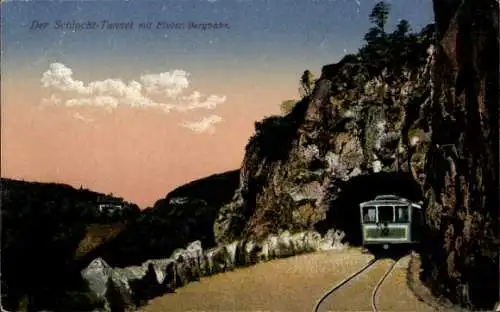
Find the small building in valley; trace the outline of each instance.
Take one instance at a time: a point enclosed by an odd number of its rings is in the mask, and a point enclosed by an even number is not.
[[[97,200],[97,208],[99,213],[114,213],[118,211],[121,211],[124,207],[125,206],[122,198],[115,198],[111,196],[99,196]]]

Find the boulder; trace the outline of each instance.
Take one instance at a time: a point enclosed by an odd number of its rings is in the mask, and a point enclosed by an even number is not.
[[[120,271],[116,271],[112,268],[101,258],[96,258],[84,269],[81,271],[81,275],[90,290],[96,297],[105,300],[105,309],[113,311],[118,310],[133,310],[134,304],[132,291],[128,282],[127,276]]]
[[[242,257],[240,257],[241,261],[242,261],[241,265],[253,265],[259,262],[260,260],[260,253],[262,250],[262,244],[260,244],[256,241],[251,239],[244,241],[242,241],[241,245]]]
[[[176,277],[175,266],[175,260],[168,258],[170,259],[159,259],[149,260],[142,265],[147,264],[147,272],[153,272],[155,279],[151,282],[158,285],[170,285],[172,288]]]
[[[84,269],[80,272],[82,277],[86,282],[89,288],[96,296],[100,298],[104,298],[107,291],[108,281],[111,275],[112,269],[102,258],[96,258]]]
[[[118,271],[112,269],[110,277],[108,280],[108,285],[106,293],[106,299],[110,307],[111,311],[135,311],[135,304],[134,295],[130,286],[128,280],[125,275]]]
[[[231,256],[228,252],[225,246],[219,246],[207,250],[204,255],[204,262],[205,262],[203,270],[205,274],[210,275],[225,271],[233,267],[231,260]]]
[[[198,278],[202,276],[201,269],[201,264],[203,257],[203,251],[201,241],[197,240],[198,241],[191,242],[186,248],[185,253],[187,258],[191,264],[194,271],[193,273],[197,280]]]
[[[278,249],[279,243],[279,236],[272,234],[271,234],[264,240],[263,245],[263,249],[261,252],[262,255],[266,254],[266,259],[264,260],[269,260],[277,258],[277,254],[276,252]]]
[[[129,279],[129,284],[132,290],[134,301],[137,306],[141,305],[151,299],[159,295],[161,295],[167,292],[173,292],[175,289],[176,281],[175,262],[170,259],[156,259],[152,260],[148,260],[142,264],[141,268],[147,268],[145,273],[140,279]],[[127,267],[122,270],[127,270],[131,267]]]
[[[307,252],[306,247],[306,232],[302,232],[292,235],[291,240],[295,254],[299,254]]]
[[[270,260],[270,252],[269,241],[266,239],[261,242],[261,249],[259,253],[257,254],[258,262],[265,262]]]
[[[306,252],[313,252],[319,250],[319,247],[321,243],[321,238],[322,240],[321,234],[315,231],[307,231],[305,234],[305,239],[304,237],[305,243],[305,248]]]
[[[278,257],[281,258],[293,256],[294,255],[294,251],[292,237],[289,231],[284,231],[279,235],[278,242],[277,250],[273,253]]]
[[[237,241],[235,241],[231,243],[224,246],[228,255],[230,259],[230,269],[234,268],[239,265],[238,260],[238,253],[240,249],[239,242]]]
[[[343,240],[345,236],[345,233],[341,231],[333,229],[330,229],[321,240],[321,241],[319,245],[319,250],[334,250],[345,249],[347,246],[343,244]]]
[[[201,271],[196,269],[195,259],[190,258],[190,254],[183,249],[177,249],[172,253],[171,258],[174,262],[175,272],[175,280],[174,284],[176,288],[183,286],[194,280],[199,280],[200,275]]]

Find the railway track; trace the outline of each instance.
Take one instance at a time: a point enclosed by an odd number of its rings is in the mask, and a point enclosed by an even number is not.
[[[327,298],[347,285],[355,278],[361,275],[366,272],[371,268],[377,263],[378,263],[380,259],[374,258],[362,267],[348,277],[337,284],[323,295],[317,302],[313,309],[313,312],[318,312],[322,304]],[[378,281],[372,291],[371,296],[371,306],[373,312],[378,312],[377,303],[377,296],[381,286],[384,282],[388,276],[393,270],[401,258],[397,258],[389,267]]]

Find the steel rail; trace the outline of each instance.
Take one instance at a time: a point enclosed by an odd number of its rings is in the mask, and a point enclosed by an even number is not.
[[[375,257],[358,270],[352,274],[348,277],[337,284],[332,288],[329,290],[318,300],[313,309],[313,312],[318,312],[319,308],[324,300],[333,293],[338,290],[344,286],[350,281],[365,271],[374,264],[378,261]]]

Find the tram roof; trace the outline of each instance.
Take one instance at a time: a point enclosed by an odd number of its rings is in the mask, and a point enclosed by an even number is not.
[[[360,203],[360,207],[368,206],[373,205],[406,205],[411,204],[413,208],[414,207],[420,209],[422,209],[420,205],[409,200],[405,198],[393,195],[381,195],[383,196],[378,196],[373,200],[368,201]]]

